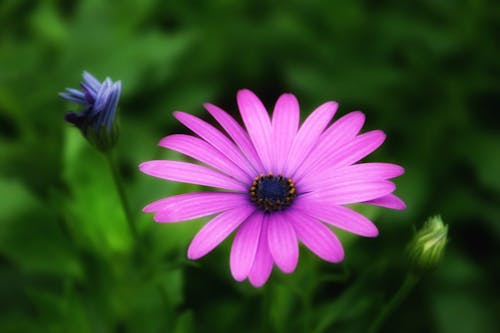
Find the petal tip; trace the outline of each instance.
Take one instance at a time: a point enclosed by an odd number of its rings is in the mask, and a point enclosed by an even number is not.
[[[257,279],[250,277],[249,276],[249,281],[252,286],[256,288],[260,288],[264,286],[267,281],[267,279]]]
[[[203,104],[204,109],[208,112],[217,120],[217,116],[221,116],[220,115],[225,113],[225,111],[217,105],[210,103],[209,104],[208,102]]]
[[[139,165],[138,167],[141,172],[146,173],[145,170],[147,170],[149,168],[148,164],[149,166],[149,162],[144,162],[140,164]]]
[[[370,238],[374,238],[378,237],[379,233],[378,229],[375,227],[365,233],[364,236]]]
[[[153,218],[154,221],[158,223],[159,223],[163,222],[161,221],[160,220],[158,216],[159,215],[154,215]]]
[[[382,130],[378,129],[373,131],[375,136],[380,140],[383,142],[383,140],[384,142],[387,136],[386,133]]]
[[[237,281],[240,282],[242,282],[248,277],[245,275],[238,274],[234,272],[230,272],[232,273],[232,277]]]
[[[358,110],[356,111],[350,112],[348,115],[354,119],[358,120],[362,122],[364,122],[366,117],[364,113],[364,112]]]
[[[343,261],[345,257],[345,254],[342,248],[342,251],[340,253],[336,254],[336,255],[333,259],[332,257],[332,262],[335,263],[339,263]]]
[[[397,210],[405,210],[407,207],[406,203],[402,200],[400,200],[400,202],[396,205],[395,205],[394,209]]]
[[[180,111],[176,111],[172,112],[173,117],[180,121],[183,118],[187,115],[189,115],[184,112]]]
[[[339,245],[335,250],[333,254],[332,252],[332,257],[330,258],[332,263],[339,263],[343,261],[345,257],[345,253],[342,244],[339,243]]]
[[[284,92],[278,99],[278,100],[283,99],[293,102],[297,102],[298,104],[298,100],[297,97],[293,94],[288,92]]]
[[[142,208],[142,210],[143,213],[150,213],[155,211],[149,206],[151,205],[148,205]]]
[[[139,165],[139,170],[143,173],[149,175],[154,176],[154,170],[155,170],[157,166],[157,162],[159,162],[160,161],[153,160],[152,161],[148,161],[144,162]]]
[[[171,139],[172,139],[170,135],[168,136],[166,136],[161,139],[160,140],[157,144],[157,146],[164,147],[164,148],[168,148],[168,144],[170,143]]]
[[[237,101],[239,105],[242,104],[251,104],[256,103],[261,104],[261,102],[257,95],[252,91],[248,89],[242,89],[237,92]]]
[[[197,251],[190,247],[189,246],[187,253],[187,258],[190,260],[197,260],[204,256],[203,255],[199,253],[197,253]]]
[[[338,108],[338,103],[334,101],[330,101],[326,102],[317,107],[315,111],[321,110],[321,112],[323,112],[327,114],[331,117],[333,117],[335,114]]]
[[[285,274],[290,274],[294,272],[297,266],[296,264],[292,266],[286,266],[280,265],[282,266],[278,268]]]
[[[215,111],[221,110],[221,108],[216,105],[209,102],[205,102],[204,104],[203,102],[203,107],[210,113],[214,112]]]
[[[328,101],[327,103],[330,107],[336,111],[338,109],[339,103],[335,101]]]
[[[237,95],[244,94],[250,94],[255,95],[252,91],[246,88],[245,88],[238,90]]]
[[[405,168],[401,166],[398,165],[399,169],[399,175],[397,176],[400,176],[404,174],[405,172]]]
[[[341,256],[343,257],[335,258],[332,262],[332,263],[336,263],[337,264],[343,261],[344,259],[344,255]]]

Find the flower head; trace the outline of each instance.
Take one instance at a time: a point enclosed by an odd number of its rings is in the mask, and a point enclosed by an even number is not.
[[[79,128],[84,136],[94,145],[100,150],[105,151],[113,147],[117,140],[118,130],[115,118],[116,111],[121,92],[121,81],[114,82],[108,77],[101,83],[93,76],[87,72],[83,72],[83,82],[80,83],[81,90],[71,88],[67,88],[65,92],[58,94],[63,98],[70,101],[78,103],[84,107],[83,111],[77,112],[71,111],[66,114],[65,119]]]
[[[146,206],[143,212],[155,212],[154,221],[167,223],[188,220],[210,215],[215,215],[196,235],[188,248],[189,259],[198,259],[211,251],[236,230],[230,254],[230,266],[233,277],[239,281],[247,279],[257,288],[267,281],[274,265],[287,274],[293,272],[297,266],[299,254],[299,241],[322,259],[335,263],[342,261],[344,257],[342,245],[329,225],[366,237],[376,237],[379,231],[370,220],[344,205],[362,203],[396,209],[405,209],[403,201],[394,195],[395,185],[390,179],[401,175],[405,171],[399,165],[384,163],[356,163],[381,146],[386,134],[378,130],[358,134],[366,117],[360,112],[352,112],[330,124],[338,105],[334,102],[327,102],[315,109],[299,128],[300,113],[298,101],[293,94],[284,94],[277,100],[271,119],[260,100],[250,90],[240,90],[237,96],[238,105],[246,131],[236,120],[223,110],[212,104],[204,104],[205,108],[224,130],[225,134],[203,120],[184,112],[175,112],[173,116],[198,136],[178,134],[168,136],[159,141],[160,146],[177,151],[203,163],[203,165],[177,161],[159,160],[142,163],[139,170],[149,175],[169,180],[218,188],[220,191],[182,194],[161,199]]]
[[[429,270],[434,268],[438,265],[442,258],[447,241],[448,226],[444,224],[440,216],[432,216],[415,235],[408,249],[411,261],[415,269],[421,271]]]

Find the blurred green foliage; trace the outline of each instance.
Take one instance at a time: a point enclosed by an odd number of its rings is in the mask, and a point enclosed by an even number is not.
[[[497,113],[500,102],[500,3],[486,0],[352,1],[191,1],[3,0],[0,4],[0,268],[0,332],[330,332],[362,332],[401,283],[408,268],[403,251],[413,232],[429,215],[440,213],[449,227],[450,241],[442,265],[422,282],[383,327],[389,332],[497,332],[499,328],[500,178],[500,134]],[[228,265],[228,242],[197,263],[185,260],[186,246],[203,221],[160,226],[139,211],[147,202],[176,193],[195,190],[192,186],[163,182],[138,173],[139,162],[171,155],[154,145],[164,135],[183,131],[170,114],[177,109],[205,116],[200,105],[208,100],[235,113],[235,91],[245,87],[254,90],[270,108],[281,92],[290,91],[298,96],[304,116],[322,102],[333,99],[340,103],[339,115],[358,108],[367,113],[367,129],[383,128],[389,139],[372,159],[396,162],[408,170],[398,181],[398,194],[406,200],[409,209],[401,213],[377,209],[366,211],[382,231],[377,239],[364,239],[341,233],[346,251],[346,261],[338,266],[321,262],[303,249],[297,273],[287,276],[275,271],[268,285],[258,290],[231,280]],[[86,143],[77,130],[63,122],[64,111],[71,107],[56,95],[66,87],[76,86],[84,69],[103,79],[106,75],[123,82],[121,110],[120,166],[142,238],[140,255],[132,252],[132,241],[105,160]]]

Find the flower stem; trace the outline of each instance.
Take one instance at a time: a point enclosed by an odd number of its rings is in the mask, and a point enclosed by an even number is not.
[[[138,234],[137,229],[133,221],[131,210],[128,201],[124,187],[123,182],[116,160],[115,156],[112,150],[104,154],[111,170],[114,182],[118,192],[120,200],[126,219],[129,229],[134,241],[138,242]]]
[[[413,273],[408,273],[404,281],[401,286],[391,299],[382,309],[368,331],[370,333],[375,333],[379,331],[385,321],[393,312],[403,301],[409,294],[417,284],[420,278],[420,276]]]

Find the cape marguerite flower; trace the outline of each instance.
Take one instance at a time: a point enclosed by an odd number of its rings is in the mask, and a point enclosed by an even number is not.
[[[362,112],[351,112],[330,124],[338,106],[337,102],[327,102],[315,109],[299,127],[300,114],[298,101],[293,94],[284,94],[277,100],[271,119],[260,99],[249,90],[240,90],[237,95],[238,105],[246,131],[230,115],[215,105],[205,104],[205,108],[224,130],[225,134],[203,120],[183,112],[175,112],[174,117],[197,135],[173,134],[162,139],[158,145],[186,155],[205,164],[201,165],[180,161],[158,160],[142,163],[139,168],[143,173],[167,180],[201,185],[221,189],[215,192],[186,193],[161,199],[146,206],[143,212],[155,212],[154,221],[171,223],[215,215],[195,236],[190,245],[187,254],[190,259],[197,259],[207,254],[235,231],[230,256],[230,267],[233,277],[240,282],[247,279],[258,288],[268,280],[274,264],[285,273],[292,273],[297,266],[299,254],[299,241],[322,259],[334,263],[343,261],[344,253],[341,243],[328,225],[359,235],[369,237],[376,237],[379,231],[370,220],[344,205],[362,203],[396,209],[405,209],[405,203],[393,194],[396,185],[388,179],[402,175],[404,171],[399,165],[385,163],[356,163],[380,147],[386,136],[380,129],[358,134],[366,118]]]

